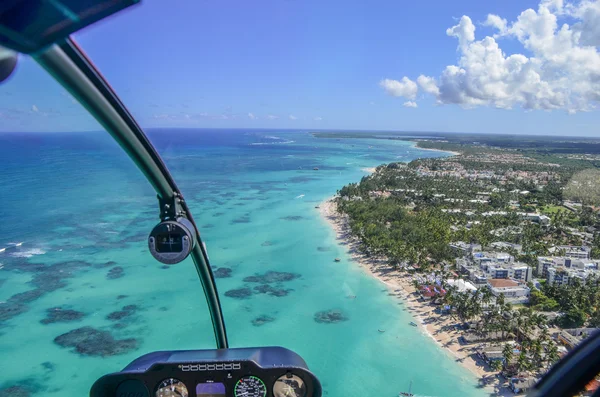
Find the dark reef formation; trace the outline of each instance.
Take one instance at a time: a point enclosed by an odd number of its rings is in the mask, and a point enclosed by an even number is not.
[[[137,312],[139,308],[137,305],[127,305],[122,308],[122,310],[112,312],[106,316],[106,319],[112,321],[118,321],[131,316]]]
[[[250,219],[249,215],[246,214],[231,221],[231,224],[250,223],[251,222]]]
[[[297,216],[288,216],[282,217],[279,219],[290,221],[297,221],[305,219],[303,216],[295,215]]]
[[[219,268],[213,272],[215,278],[227,278],[231,277],[232,269],[230,268],[223,267]]]
[[[85,313],[79,311],[68,309],[64,309],[60,307],[54,307],[46,310],[47,313],[45,318],[40,321],[43,324],[48,324],[62,322],[68,322],[77,321],[84,317]]]
[[[111,268],[108,272],[106,276],[107,279],[117,279],[122,277],[126,274],[124,274],[124,270],[122,267],[118,266]]]
[[[249,288],[241,288],[237,289],[233,289],[225,292],[225,296],[238,299],[245,299],[249,298],[252,294],[252,290]]]
[[[282,297],[288,295],[289,292],[293,291],[293,289],[281,289],[275,288],[267,284],[265,284],[258,286],[254,287],[254,290],[260,293],[266,294],[277,297]]]
[[[263,284],[291,281],[297,278],[301,277],[301,275],[296,273],[284,272],[273,271],[269,271],[263,274],[257,274],[253,276],[248,276],[243,279],[244,282],[250,282],[265,283]]]
[[[2,302],[0,305],[0,322],[6,321],[27,311],[28,307],[24,304],[13,302]]]
[[[56,337],[53,341],[59,346],[71,349],[82,356],[96,356],[103,357],[124,354],[137,349],[138,342],[135,338],[121,339],[116,339],[110,332],[96,329],[89,326],[78,328]]]
[[[340,310],[327,310],[325,311],[320,311],[315,314],[314,319],[317,323],[326,323],[328,324],[341,322],[349,320]]]
[[[260,326],[264,325],[271,322],[275,321],[275,318],[272,317],[267,315],[262,315],[252,320],[252,325],[257,327]]]

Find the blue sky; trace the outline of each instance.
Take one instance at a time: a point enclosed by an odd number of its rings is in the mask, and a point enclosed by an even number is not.
[[[76,39],[144,127],[363,129],[578,135],[598,135],[598,111],[594,109],[595,86],[573,98],[564,99],[564,89],[556,80],[549,80],[552,98],[531,99],[531,92],[540,88],[522,83],[507,93],[494,91],[497,86],[515,82],[510,76],[488,82],[489,74],[478,75],[472,47],[458,48],[462,36],[451,37],[445,30],[457,25],[475,28],[475,40],[466,39],[468,44],[476,44],[487,35],[494,36],[506,56],[517,53],[544,60],[552,58],[539,50],[517,26],[504,32],[486,22],[489,14],[499,15],[511,24],[528,7],[542,15],[538,1],[494,1],[410,2],[395,0],[356,1],[320,0],[207,0],[169,1],[147,0],[142,3],[78,33]],[[0,86],[0,131],[80,131],[100,129],[99,125],[30,59],[22,57],[18,69],[9,81]],[[420,86],[418,92],[406,91],[404,86],[383,86],[382,80],[401,81],[404,76],[414,83],[420,75],[433,77],[440,93],[432,94]],[[447,65],[460,65],[485,93],[472,98],[470,81],[442,80]],[[549,9],[572,25],[578,22],[576,13]],[[579,80],[566,83],[585,85]],[[495,68],[486,62],[486,70]]]

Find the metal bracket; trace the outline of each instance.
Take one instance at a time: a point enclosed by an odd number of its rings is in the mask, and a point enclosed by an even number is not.
[[[183,207],[184,200],[183,196],[179,193],[173,191],[173,195],[171,199],[164,199],[157,195],[159,202],[160,217],[161,221],[170,220],[175,220],[182,217],[187,219],[187,214]]]

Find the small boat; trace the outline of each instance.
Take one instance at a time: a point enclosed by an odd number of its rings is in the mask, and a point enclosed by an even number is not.
[[[316,208],[314,209],[320,209],[320,206],[318,205],[314,207]]]
[[[312,169],[316,171],[320,169],[318,167],[315,167]]]
[[[335,262],[339,262],[342,260],[339,258],[335,258],[334,260]]]
[[[385,331],[386,330],[379,329],[377,330],[381,333],[384,333]]]
[[[415,323],[411,321],[409,324],[412,326],[416,327],[419,326]]]
[[[411,380],[409,387],[409,391],[407,392],[401,392],[399,393],[399,397],[412,397],[415,395],[412,392],[412,382]]]

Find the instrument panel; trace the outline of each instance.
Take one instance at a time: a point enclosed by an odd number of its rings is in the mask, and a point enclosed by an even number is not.
[[[90,392],[90,397],[321,397],[322,391],[320,382],[310,371],[302,358],[290,350],[280,347],[264,347],[258,348],[224,349],[156,352],[145,355],[135,360],[120,372],[106,375],[95,382]]]

